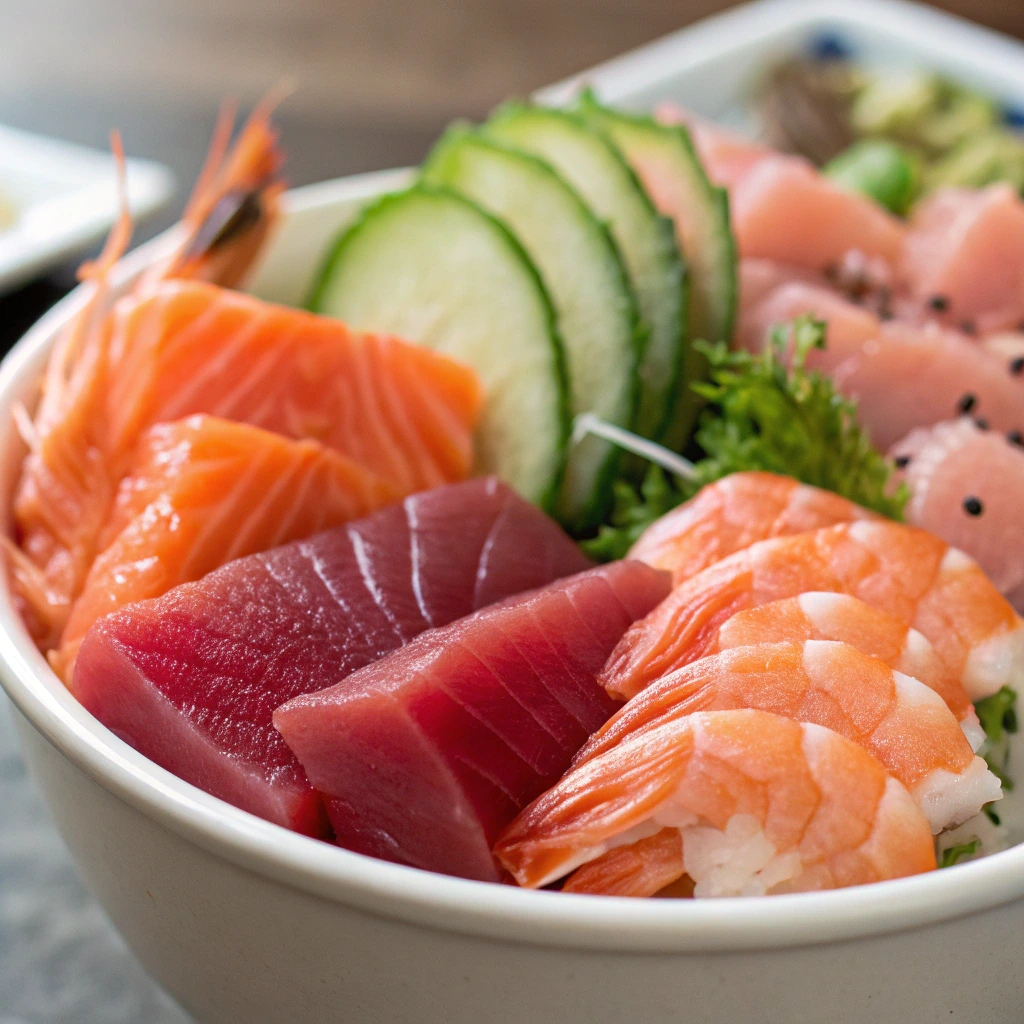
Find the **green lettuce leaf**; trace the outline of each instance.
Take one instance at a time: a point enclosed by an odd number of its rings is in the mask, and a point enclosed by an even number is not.
[[[972,855],[980,849],[981,841],[975,837],[969,841],[946,848],[940,855],[938,865],[940,869],[950,867],[958,863],[963,857]]]
[[[987,738],[980,751],[994,774],[999,778],[1004,790],[1009,791],[1013,790],[1013,781],[1008,772],[1010,752],[1009,738],[1018,731],[1018,721],[1016,711],[1017,693],[1012,688],[1004,686],[996,693],[976,703],[975,710]]]

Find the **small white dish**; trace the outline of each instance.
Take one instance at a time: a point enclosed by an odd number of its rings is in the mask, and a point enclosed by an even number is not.
[[[75,254],[104,237],[118,214],[118,194],[113,157],[93,149],[0,125],[0,202],[6,215],[0,219],[0,294],[10,290],[52,265]],[[127,162],[128,201],[133,217],[138,221],[159,209],[172,196],[174,181],[170,171],[158,163],[130,158]]]

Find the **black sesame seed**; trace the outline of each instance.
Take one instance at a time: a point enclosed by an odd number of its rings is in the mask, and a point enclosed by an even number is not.
[[[905,469],[909,464],[911,460],[910,456],[904,455],[895,457],[894,461],[895,465],[898,469]]]
[[[1010,444],[1024,448],[1024,434],[1019,430],[1012,430],[1007,435],[1007,439]]]
[[[982,417],[975,418],[975,424],[979,430],[986,431],[990,429],[990,425],[988,420]]]
[[[1024,373],[1024,355],[1013,359],[1009,364],[1009,368],[1011,375],[1018,376]]]
[[[957,408],[960,413],[965,415],[970,413],[976,404],[976,396],[971,393],[965,393],[959,400],[957,404]]]
[[[932,296],[928,301],[929,307],[934,311],[940,313],[945,312],[949,307],[949,300],[947,296],[938,294]]]
[[[964,333],[972,336],[977,334],[977,326],[973,321],[967,320],[960,323],[960,330]]]
[[[980,516],[983,511],[983,504],[976,496],[968,496],[963,501],[962,506],[967,513],[972,516]]]

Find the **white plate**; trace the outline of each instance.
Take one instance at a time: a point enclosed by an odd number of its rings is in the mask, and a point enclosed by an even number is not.
[[[96,150],[0,125],[0,205],[13,207],[14,222],[0,228],[0,294],[12,289],[45,268],[72,256],[103,237],[115,220],[118,208],[117,189],[113,157]],[[129,159],[127,165],[129,203],[133,217],[138,221],[166,204],[173,191],[173,178],[169,170],[154,162]]]

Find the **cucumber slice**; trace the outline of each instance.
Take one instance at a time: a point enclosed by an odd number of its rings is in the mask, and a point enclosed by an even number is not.
[[[355,328],[396,334],[447,354],[475,368],[482,381],[486,399],[476,443],[476,471],[497,474],[529,500],[549,507],[560,484],[569,432],[566,374],[554,311],[542,281],[525,251],[507,228],[470,201],[452,192],[419,186],[378,199],[341,236],[327,260],[309,305],[314,311],[339,318]]]
[[[688,334],[691,341],[701,339],[711,342],[731,339],[737,296],[736,250],[730,224],[727,192],[711,184],[697,156],[686,128],[680,125],[663,125],[649,117],[628,114],[602,107],[589,92],[580,99],[580,110],[586,121],[609,134],[639,176],[660,212],[673,219],[690,275]],[[689,384],[706,376],[706,360],[690,345],[684,357],[684,371],[668,429],[662,439],[667,446],[680,450],[690,436],[700,403]]]
[[[499,108],[483,128],[491,138],[532,153],[547,161],[570,183],[598,217],[604,220],[619,248],[637,298],[641,316],[649,331],[639,370],[640,402],[633,429],[643,436],[659,440],[667,426],[670,406],[677,388],[685,342],[686,304],[686,275],[670,221],[659,215],[645,189],[617,149],[604,135],[590,128],[582,118],[569,112],[522,104],[507,104]]]
[[[612,236],[574,191],[545,161],[506,147],[466,128],[450,129],[428,157],[422,176],[428,184],[449,187],[475,202],[503,221],[522,243],[541,274],[555,307],[566,357],[572,415],[591,412],[616,425],[631,427],[636,406],[638,361],[640,353],[636,305]],[[618,447],[591,435],[570,447],[562,487],[554,509],[560,521],[581,531],[600,522],[608,508],[620,453]]]

